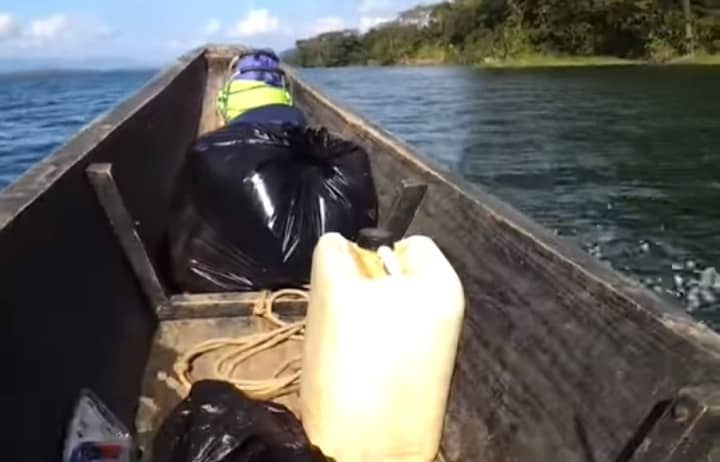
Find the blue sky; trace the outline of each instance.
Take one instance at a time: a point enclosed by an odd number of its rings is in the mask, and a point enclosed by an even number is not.
[[[400,11],[423,2],[417,0],[173,0],[4,0],[0,6],[0,60],[17,57],[67,60],[109,58],[119,58],[150,62],[163,62],[205,42],[240,43],[255,46],[269,46],[279,51],[291,47],[296,39],[331,30],[348,27],[366,29],[379,22],[392,18]]]

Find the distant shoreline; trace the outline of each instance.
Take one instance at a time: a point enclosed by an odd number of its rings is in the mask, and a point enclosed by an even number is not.
[[[113,68],[76,68],[52,67],[50,68],[9,69],[7,70],[0,70],[0,77],[11,76],[32,76],[41,75],[64,74],[80,74],[95,73],[99,74],[120,73],[152,73],[157,72],[162,68],[144,67],[132,67],[112,69]]]
[[[677,58],[664,62],[657,62],[641,60],[626,59],[608,56],[568,56],[564,57],[548,56],[532,56],[516,58],[505,60],[489,60],[472,65],[477,68],[521,68],[544,67],[591,67],[614,66],[658,66],[691,65],[720,65],[720,55],[698,55]]]
[[[382,64],[375,62],[349,64],[344,66],[307,66],[306,69],[321,68],[337,69],[359,67],[424,67],[455,66],[482,69],[508,69],[586,67],[637,66],[657,66],[657,67],[690,65],[707,66],[713,66],[720,65],[720,54],[706,55],[708,54],[680,57],[663,62],[657,62],[635,59],[626,59],[610,56],[556,56],[532,55],[508,59],[487,58],[484,62],[477,63],[465,63],[439,58],[405,58],[394,64]]]
[[[480,69],[515,69],[552,67],[556,68],[569,67],[594,67],[617,66],[656,66],[660,67],[667,66],[690,65],[720,65],[720,54],[713,55],[700,55],[675,58],[665,62],[654,62],[645,60],[627,59],[609,56],[553,56],[533,55],[508,59],[487,58],[484,62],[476,63],[459,63],[447,60],[422,58],[418,59],[405,59],[396,64],[384,65],[373,63],[339,67],[430,67],[452,65],[470,67]]]
[[[720,65],[720,54],[706,55],[708,54],[675,58],[665,62],[655,62],[644,60],[625,59],[609,56],[553,56],[533,55],[508,59],[486,58],[485,62],[475,63],[460,63],[450,60],[427,58],[413,58],[405,59],[400,62],[386,65],[377,63],[356,64],[345,66],[337,66],[333,68],[362,67],[424,67],[457,66],[481,69],[508,69],[541,68],[592,67],[631,66],[679,66],[684,65],[713,66]],[[67,74],[78,73],[100,73],[159,72],[164,67],[142,66],[132,66],[117,68],[95,67],[57,67],[20,68],[16,69],[0,69],[0,76],[14,76],[52,74],[61,73]],[[324,67],[305,67],[308,69]]]

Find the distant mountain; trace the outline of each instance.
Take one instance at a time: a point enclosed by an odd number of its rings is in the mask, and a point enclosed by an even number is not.
[[[145,69],[161,67],[164,63],[157,61],[145,61],[121,58],[68,59],[50,58],[0,58],[0,73],[19,72],[50,70],[106,70]]]

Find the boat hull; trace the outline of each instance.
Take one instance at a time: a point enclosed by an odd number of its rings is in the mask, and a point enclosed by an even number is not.
[[[381,202],[381,219],[388,214],[400,179],[426,183],[429,188],[408,233],[432,236],[454,266],[467,292],[467,306],[442,442],[442,457],[448,461],[619,461],[637,439],[638,429],[659,403],[672,399],[682,387],[720,381],[718,336],[654,294],[583,253],[575,243],[558,237],[491,195],[450,174],[385,131],[327,98],[288,68],[295,100],[310,120],[362,145],[371,155],[373,172]],[[81,387],[91,387],[126,424],[133,425],[144,376],[157,364],[169,364],[178,352],[159,349],[158,340],[168,331],[143,289],[85,173],[92,163],[111,163],[114,177],[154,269],[163,281],[162,238],[167,222],[172,191],[186,152],[197,135],[219,126],[213,99],[224,78],[234,48],[214,46],[193,51],[170,66],[139,92],[88,127],[21,178],[0,196],[0,298],[9,318],[4,336],[12,353],[10,415],[9,460],[54,461],[60,453],[64,430]],[[234,319],[247,325],[252,302],[210,294],[172,297],[170,318]]]

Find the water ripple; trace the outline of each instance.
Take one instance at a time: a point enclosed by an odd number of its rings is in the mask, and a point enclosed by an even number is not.
[[[634,277],[653,290],[678,300],[700,319],[720,329],[720,296],[713,287],[700,289],[705,272],[720,265],[720,135],[717,125],[720,115],[720,68],[638,68],[487,71],[447,67],[443,68],[361,68],[337,70],[321,69],[304,70],[304,75],[326,93],[369,117],[454,171],[483,186],[559,234],[576,237],[583,248],[602,261]]]
[[[152,76],[152,72],[40,72],[24,74],[10,74],[0,75],[0,188],[4,188],[40,159],[54,151],[80,128],[111,107],[126,95],[137,89]]]

